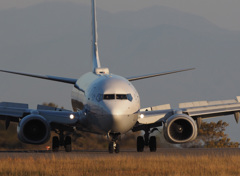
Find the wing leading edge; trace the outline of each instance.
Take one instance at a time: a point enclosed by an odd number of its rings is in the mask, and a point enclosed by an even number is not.
[[[70,127],[75,126],[77,122],[81,122],[81,119],[85,117],[85,116],[84,112],[78,111],[80,112],[71,112],[73,111],[57,108],[40,105],[38,105],[37,109],[28,109],[28,104],[19,103],[5,102],[0,102],[0,120],[5,120],[6,122],[6,129],[7,129],[11,121],[14,122],[19,122],[26,117],[33,116],[42,116],[49,124],[53,124],[53,123],[62,125],[63,126]]]
[[[169,104],[165,105],[160,105],[158,106],[141,109],[141,114],[138,120],[138,124],[133,128],[133,131],[137,131],[142,129],[143,127],[147,125],[151,127],[155,127],[160,126],[167,121],[167,119],[174,115],[175,114],[185,114],[197,121],[200,119],[205,118],[209,118],[228,115],[234,115],[236,122],[238,123],[240,115],[240,96],[236,96],[238,97],[235,99],[230,100],[210,101],[201,101],[193,102],[181,103],[179,104],[179,108],[175,109],[171,109],[170,105]]]

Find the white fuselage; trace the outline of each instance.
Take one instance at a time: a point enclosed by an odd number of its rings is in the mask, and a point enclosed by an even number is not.
[[[128,80],[122,77],[116,75],[108,74],[96,74],[89,72],[82,76],[76,83],[73,89],[72,94],[72,105],[74,111],[85,111],[86,115],[86,118],[83,125],[81,121],[81,126],[77,127],[82,130],[101,134],[114,133],[125,133],[130,130],[137,122],[140,109],[140,100],[139,95],[135,88]]]

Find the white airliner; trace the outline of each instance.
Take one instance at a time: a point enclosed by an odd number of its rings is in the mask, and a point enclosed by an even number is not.
[[[187,71],[192,69],[185,69],[125,78],[117,75],[111,74],[108,68],[101,68],[98,52],[96,12],[95,0],[92,0],[92,52],[93,68],[92,72],[86,73],[78,79],[67,78],[51,76],[45,76],[2,70],[0,71],[20,75],[61,82],[73,85],[72,96],[72,103],[73,111],[71,111],[38,105],[37,109],[29,109],[27,104],[4,102],[0,102],[0,119],[6,121],[6,127],[7,129],[11,121],[18,123],[17,131],[19,140],[25,143],[38,145],[46,143],[50,138],[50,132],[55,131],[59,136],[54,136],[52,140],[52,151],[58,151],[60,146],[64,146],[67,152],[71,152],[71,136],[65,135],[76,130],[84,131],[103,135],[107,135],[110,140],[108,149],[110,153],[119,152],[119,148],[118,139],[121,134],[124,134],[131,130],[134,132],[142,130],[145,132],[144,136],[137,137],[137,152],[143,152],[145,145],[149,147],[151,152],[155,152],[157,147],[156,142],[156,136],[149,136],[158,126],[163,126],[164,138],[171,143],[183,143],[191,141],[197,137],[198,129],[201,125],[201,119],[225,115],[234,114],[236,120],[238,123],[240,108],[240,96],[235,100],[214,101],[210,102],[206,101],[183,103],[180,104],[178,109],[171,109],[169,105],[162,105],[140,109],[140,98],[138,92],[131,83],[133,81],[180,72]]]

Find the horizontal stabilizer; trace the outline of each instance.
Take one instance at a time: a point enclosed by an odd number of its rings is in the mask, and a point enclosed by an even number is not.
[[[187,71],[196,69],[194,68],[187,68],[189,69],[184,69],[171,71],[156,73],[144,75],[139,76],[127,77],[126,79],[130,80],[128,81],[133,81],[143,79],[154,77],[166,75],[176,73]]]
[[[25,76],[37,78],[42,79],[54,81],[65,83],[71,84],[75,84],[77,80],[78,79],[68,78],[60,77],[45,75],[47,76],[35,75],[37,74],[32,74],[17,72],[10,71],[4,70],[0,70],[0,72],[4,72],[14,74]]]

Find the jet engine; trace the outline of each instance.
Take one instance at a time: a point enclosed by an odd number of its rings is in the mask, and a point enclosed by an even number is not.
[[[182,143],[189,142],[193,140],[197,137],[197,127],[196,123],[191,117],[184,114],[176,114],[174,115],[173,115],[169,118],[167,120],[163,127],[164,135],[165,138],[168,142],[173,143]]]
[[[22,119],[18,125],[17,129],[18,135],[19,140],[25,143],[32,144],[42,144],[46,143],[49,139],[50,137],[50,133],[51,129],[49,124],[44,117],[43,117],[39,115],[28,115]]]

